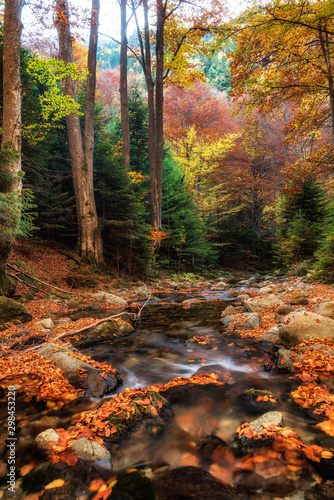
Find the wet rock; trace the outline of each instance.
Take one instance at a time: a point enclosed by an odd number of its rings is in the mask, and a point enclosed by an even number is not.
[[[247,470],[241,470],[235,472],[233,478],[233,483],[237,489],[239,491],[247,493],[252,493],[262,489],[263,479],[260,475],[253,471]]]
[[[284,427],[284,422],[282,413],[276,411],[272,411],[262,415],[262,416],[255,420],[245,427],[246,430],[251,430],[254,436],[258,437],[247,438],[244,434],[240,436],[236,433],[233,440],[232,446],[235,448],[239,448],[245,451],[263,446],[267,444],[273,440],[265,435],[261,437],[261,433],[265,430],[265,426],[270,425],[274,425],[280,427]]]
[[[127,335],[134,331],[133,326],[129,323],[125,321],[121,320],[110,320],[103,323],[94,328],[86,330],[77,335],[71,339],[72,344],[77,347],[79,346],[97,343],[98,342],[108,340],[113,340],[116,338],[122,337]]]
[[[334,458],[328,459],[320,458],[320,462],[316,462],[310,461],[313,467],[322,479],[326,481],[327,480],[332,480],[334,477]]]
[[[44,452],[49,453],[50,453],[54,445],[55,446],[56,446],[60,438],[59,434],[53,429],[51,428],[44,431],[39,434],[38,435],[35,440],[35,443],[38,449]]]
[[[279,306],[276,310],[275,308],[275,314],[281,316],[285,316],[294,311],[294,307],[293,306],[284,304],[284,305]]]
[[[123,299],[113,294],[105,292],[98,292],[93,295],[94,299],[98,302],[103,302],[104,300],[110,305],[114,305],[126,307],[128,305],[126,301]]]
[[[272,392],[261,389],[255,389],[251,388],[253,389],[248,389],[238,396],[237,400],[241,408],[246,414],[251,415],[258,415],[267,412],[275,411],[277,407],[277,398]],[[260,396],[261,400],[257,400]]]
[[[51,318],[47,318],[33,324],[33,327],[37,329],[44,330],[46,329],[51,330],[54,328],[54,324]]]
[[[228,372],[226,370],[224,367],[218,364],[215,364],[211,365],[206,365],[201,367],[196,371],[194,375],[209,374],[214,373],[218,375],[218,381],[223,382],[229,384],[233,384],[235,380],[233,376]]]
[[[201,465],[208,465],[212,462],[214,457],[212,456],[214,452],[219,452],[224,448],[228,448],[228,444],[218,437],[213,435],[201,440],[197,445],[195,449],[196,452],[199,456]]]
[[[277,352],[275,356],[275,366],[276,370],[283,372],[289,372],[294,373],[295,371],[294,362],[299,360],[302,359],[302,356],[298,354],[293,351],[283,348],[282,348],[277,351]]]
[[[225,486],[206,471],[200,468],[192,466],[187,466],[165,471],[158,475],[153,479],[153,483],[156,496],[156,500],[198,500],[202,499],[219,500],[233,500],[239,498],[235,489],[229,486]]]
[[[290,348],[308,339],[317,338],[327,338],[334,339],[334,320],[314,313],[303,311],[296,311],[284,317],[280,326],[280,332],[279,334],[280,340],[285,347]]]
[[[44,344],[37,352],[46,359],[50,359],[63,371],[63,375],[75,388],[79,388],[84,390],[95,397],[101,397],[105,394],[114,390],[120,382],[118,375],[112,376],[110,374],[106,374],[106,379],[100,375],[102,371],[85,362],[71,356],[71,351],[63,348],[54,344]]]
[[[140,422],[145,419],[146,428],[150,428],[150,422],[154,421],[154,426],[156,426],[157,421],[161,420],[157,410],[168,404],[168,400],[158,392],[152,390],[147,392],[145,396],[138,396],[135,400],[143,400],[147,398],[151,398],[151,405],[146,404],[142,405],[132,401],[129,404],[132,410],[129,416],[119,415],[111,413],[109,417],[109,421],[107,425],[111,428],[116,426],[116,432],[114,432],[110,438],[110,440],[115,440],[120,436],[135,429]],[[154,407],[157,411],[153,416],[152,407]]]
[[[227,316],[231,316],[234,315],[238,313],[237,309],[234,306],[230,305],[226,307],[227,308],[223,310],[220,317],[223,318]]]
[[[268,295],[270,296],[265,297],[250,299],[245,301],[244,304],[248,312],[255,312],[262,311],[263,309],[275,306],[279,306],[284,305],[283,301],[277,296],[273,294]]]
[[[276,342],[279,338],[279,329],[277,326],[273,326],[275,327],[272,327],[264,334],[260,337],[260,342]]]
[[[318,308],[316,309],[315,313],[321,315],[325,317],[333,318],[334,316],[334,301],[330,302],[327,302],[320,304]]]
[[[313,488],[305,493],[305,500],[333,500],[334,496],[334,480],[328,480],[324,482],[316,484]]]
[[[86,438],[80,438],[69,446],[70,450],[71,448],[79,458],[93,462],[100,467],[111,471],[112,469],[110,452],[104,447],[98,443],[93,441],[90,441]]]
[[[112,487],[112,494],[109,498],[113,500],[156,500],[152,482],[150,478],[146,476],[144,471],[138,470],[135,471],[118,475],[116,484]]]
[[[0,325],[17,320],[23,323],[28,322],[32,320],[32,316],[30,312],[20,303],[12,299],[6,297],[0,296]]]
[[[288,478],[286,474],[282,473],[277,475],[266,478],[263,485],[263,493],[267,492],[272,494],[276,494],[279,492],[279,497],[285,496],[296,491],[296,481],[291,478]]]
[[[240,313],[236,319],[235,315],[223,317],[220,323],[228,329],[247,329],[251,330],[260,326],[262,322],[261,316],[257,313]]]

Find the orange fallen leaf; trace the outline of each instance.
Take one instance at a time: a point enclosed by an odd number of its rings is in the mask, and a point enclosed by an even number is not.
[[[334,437],[334,422],[331,420],[327,420],[329,421],[325,421],[321,422],[315,426],[315,427],[319,428],[329,435],[333,437]]]
[[[155,416],[158,416],[158,412],[156,408],[153,406],[152,406],[150,410],[151,414]]]
[[[29,472],[35,468],[37,464],[37,462],[32,462],[32,463],[25,465],[20,469],[20,475],[23,477],[28,474],[29,474]]]
[[[94,479],[91,483],[89,487],[89,490],[92,491],[98,491],[105,482],[100,478],[96,479]]]

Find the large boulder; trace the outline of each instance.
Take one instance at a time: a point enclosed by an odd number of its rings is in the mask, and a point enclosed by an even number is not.
[[[32,316],[30,312],[20,303],[16,301],[6,297],[0,295],[0,325],[17,320],[23,323],[28,322],[32,320]]]
[[[291,348],[308,339],[319,338],[321,339],[326,338],[334,339],[334,320],[308,311],[296,311],[284,317],[280,325],[279,337],[282,344],[287,348]]]
[[[120,320],[111,320],[101,324],[94,328],[86,330],[71,338],[71,342],[75,347],[89,344],[93,344],[102,341],[109,340],[113,340],[116,338],[125,336],[134,331],[133,326],[129,323],[125,321],[118,319]]]
[[[327,302],[320,304],[318,308],[316,309],[315,313],[325,317],[334,318],[334,301],[330,301],[332,302]]]
[[[261,316],[257,313],[243,313],[236,315],[228,316],[221,318],[221,324],[229,330],[236,329],[247,329],[249,330],[260,327],[262,322]]]
[[[284,302],[277,296],[273,294],[271,294],[266,297],[263,297],[246,300],[244,303],[244,305],[249,312],[258,312],[263,310],[264,309],[275,306],[280,306],[284,305]]]
[[[63,376],[76,388],[82,389],[94,397],[101,397],[105,394],[114,391],[121,380],[117,373],[114,376],[104,373],[102,377],[102,371],[94,367],[88,363],[71,356],[71,351],[54,344],[45,344],[36,352],[46,359],[50,359],[54,363],[63,371]]]

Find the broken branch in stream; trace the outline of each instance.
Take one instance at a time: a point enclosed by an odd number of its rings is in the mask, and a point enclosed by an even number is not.
[[[64,332],[56,337],[49,341],[54,342],[62,338],[73,335],[81,333],[91,328],[98,326],[100,324],[122,316],[127,314],[133,321],[137,321],[140,317],[141,313],[143,309],[151,298],[150,292],[146,301],[141,307],[137,313],[122,312],[115,315],[109,316],[96,321],[92,324],[84,326],[80,329],[68,332]],[[44,344],[41,344],[27,349],[23,352],[27,352],[39,348]]]

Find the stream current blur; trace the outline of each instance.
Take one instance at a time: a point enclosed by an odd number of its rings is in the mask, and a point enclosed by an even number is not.
[[[233,299],[229,293],[218,291],[203,291],[189,296],[175,293],[158,295],[145,306],[135,332],[126,337],[85,348],[84,353],[99,361],[106,361],[117,368],[123,380],[123,384],[117,391],[122,392],[126,387],[135,388],[167,382],[176,377],[189,377],[200,369],[200,373],[210,373],[215,370],[209,367],[219,365],[224,373],[225,385],[189,386],[173,398],[170,412],[163,425],[150,428],[142,427],[116,445],[112,451],[112,461],[115,472],[131,467],[155,469],[165,465],[176,467],[191,465],[203,467],[222,481],[231,484],[235,479],[236,470],[244,468],[245,458],[238,458],[227,445],[231,444],[235,431],[241,423],[253,421],[268,410],[283,412],[285,425],[291,427],[308,444],[316,444],[326,447],[334,445],[334,440],[313,428],[315,421],[297,408],[291,401],[290,393],[296,383],[286,375],[264,369],[265,362],[271,359],[274,351],[272,345],[246,339],[227,338],[222,336],[223,328],[220,324],[220,313]],[[263,462],[267,463],[268,470],[262,471],[265,476],[290,474],[292,466],[277,459],[278,454],[268,448],[249,454],[263,470]],[[278,492],[268,493],[251,498],[304,498],[303,490],[316,478],[312,474],[306,461],[294,475],[291,488],[291,496],[279,496]],[[278,399],[278,403],[264,410],[244,399],[244,391],[249,389],[270,390]],[[208,457],[207,450],[213,450],[219,442],[219,452]],[[199,343],[192,340],[196,335],[207,343]],[[188,299],[201,300],[192,304],[183,303]]]

